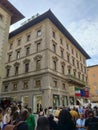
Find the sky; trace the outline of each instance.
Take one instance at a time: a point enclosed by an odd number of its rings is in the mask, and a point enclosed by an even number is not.
[[[29,18],[38,13],[41,14],[45,12],[50,9],[64,26],[70,33],[78,42],[82,47],[89,55],[92,58],[88,60],[87,61],[87,66],[89,66],[98,65],[98,0],[9,0],[25,17],[24,19],[10,27],[10,31],[11,31],[15,29],[21,25],[21,23],[22,23]]]

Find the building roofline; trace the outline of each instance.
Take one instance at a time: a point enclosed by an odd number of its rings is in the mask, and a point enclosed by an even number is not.
[[[15,30],[9,34],[9,38],[10,38],[16,35],[29,28],[32,26],[37,24],[45,19],[48,19],[46,18],[50,19],[51,22],[65,35],[72,43],[86,58],[86,59],[90,59],[90,57],[85,51],[73,37],[66,29],[62,24],[56,17],[52,12],[53,11],[49,10],[43,14],[38,16],[38,17],[34,19],[22,26]]]
[[[98,67],[98,64],[90,66],[87,66],[87,68]]]
[[[1,6],[7,10],[7,11],[11,13],[11,25],[15,23],[24,18],[24,15],[19,11],[7,0],[0,0],[0,6]]]

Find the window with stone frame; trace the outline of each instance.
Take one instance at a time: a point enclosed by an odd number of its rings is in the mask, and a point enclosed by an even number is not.
[[[56,53],[56,45],[57,44],[53,43],[53,52]]]
[[[36,43],[37,47],[37,51],[38,53],[41,49],[41,42],[37,42],[39,43]]]
[[[18,39],[17,42],[17,46],[20,46],[21,44],[21,39]]]
[[[68,51],[69,49],[69,44],[67,42],[66,47]]]
[[[15,75],[18,75],[19,70],[19,66],[15,66]]]
[[[60,44],[63,44],[63,41],[61,37],[60,40]]]
[[[4,88],[4,92],[8,91],[8,85],[5,85]]]
[[[30,41],[31,35],[29,33],[27,36],[27,42]]]
[[[53,61],[53,67],[56,72],[57,69],[57,62],[55,61]]]
[[[41,80],[39,79],[37,80],[35,80],[35,87],[41,87]]]
[[[20,57],[20,50],[17,50],[16,53],[16,59],[19,59]]]
[[[16,91],[17,89],[17,83],[13,83],[13,91]]]
[[[75,59],[76,58],[72,57],[72,65],[75,66]]]
[[[77,61],[77,67],[79,70],[79,61]]]
[[[36,65],[36,71],[39,71],[41,68],[41,62],[42,56],[40,55],[35,56],[34,58]]]
[[[53,38],[56,38],[55,31],[52,31],[52,34]]]
[[[37,32],[37,37],[38,37],[42,35],[42,32],[40,28]]]
[[[80,80],[81,76],[81,73],[79,71],[78,73],[78,77]]]
[[[30,46],[27,46],[26,49],[26,55],[27,57],[30,53]]]
[[[16,62],[14,65],[15,69],[15,75],[18,75],[19,71],[19,67],[20,63]]]
[[[10,72],[11,66],[7,65],[6,68],[6,77],[9,77],[10,76]]]
[[[66,90],[64,89],[66,89],[65,84],[66,83],[62,83],[62,89]]]
[[[25,63],[25,73],[28,73],[29,71],[29,63]]]
[[[55,79],[53,82],[53,87],[56,88],[57,88],[57,81]]]
[[[61,58],[64,58],[64,51],[65,50],[61,49]]]
[[[55,56],[51,57],[53,58],[53,68],[56,72],[57,68],[57,64],[58,58]]]
[[[71,72],[71,68],[68,67],[68,73],[70,76]]]
[[[10,62],[11,61],[12,53],[9,53],[8,56],[8,62]]]
[[[74,69],[73,72],[74,77],[76,77],[76,69]]]
[[[70,62],[70,56],[67,52],[67,61]]]
[[[36,61],[36,69],[37,71],[41,69],[41,60],[40,59]]]
[[[66,73],[65,72],[65,69],[64,65],[61,65],[62,70],[62,74]]]
[[[25,81],[23,87],[23,89],[28,89],[29,88],[28,81]]]

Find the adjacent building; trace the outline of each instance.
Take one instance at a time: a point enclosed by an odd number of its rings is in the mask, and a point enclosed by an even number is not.
[[[98,103],[98,65],[94,65],[92,66],[88,66],[87,70],[88,68],[88,82],[90,89],[90,97],[92,102],[97,103]]]
[[[75,89],[77,88],[82,89],[87,88],[87,78],[86,59],[90,58],[88,54],[84,50],[78,43],[65,28],[49,9],[47,12],[34,18],[34,17],[25,22],[22,26],[9,34],[9,39],[6,57],[6,62],[5,66],[6,74],[3,83],[2,91],[2,95],[7,95],[13,97],[14,100],[21,100],[23,105],[28,105],[32,107],[35,113],[40,107],[44,108],[49,106],[56,107],[62,105],[64,106],[69,105],[73,105],[80,100],[85,103],[88,99],[88,97],[75,96]]]
[[[5,61],[6,53],[5,53],[7,49],[8,41],[9,29],[10,25],[11,25],[18,21],[24,17],[8,0],[1,0],[0,3],[0,93],[1,91],[2,82],[4,75],[5,77],[5,66],[4,68],[5,64]]]

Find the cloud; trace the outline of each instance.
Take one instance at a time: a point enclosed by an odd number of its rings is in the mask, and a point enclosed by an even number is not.
[[[98,64],[98,19],[97,19],[93,21],[87,20],[81,20],[77,22],[78,21],[75,21],[71,23],[69,23],[71,24],[67,26],[67,28],[73,36],[79,43],[90,56],[92,59],[87,61],[88,65],[91,64],[89,65],[93,64],[91,65],[95,64]]]

